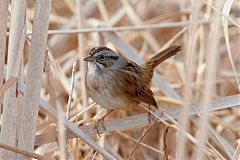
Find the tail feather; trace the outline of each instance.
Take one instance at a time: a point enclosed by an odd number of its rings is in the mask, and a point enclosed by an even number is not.
[[[141,64],[141,68],[144,74],[146,82],[147,82],[149,85],[153,76],[153,72],[154,68],[167,59],[176,54],[181,50],[181,46],[172,46],[160,52],[155,55],[150,59],[146,61],[142,66]]]
[[[150,59],[145,62],[145,66],[146,65],[150,67],[152,67],[152,69],[153,69],[161,63],[172,56],[176,54],[181,50],[181,46],[172,46],[168,48],[155,55]]]

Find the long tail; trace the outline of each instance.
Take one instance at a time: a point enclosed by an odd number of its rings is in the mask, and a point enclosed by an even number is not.
[[[158,53],[148,60],[142,65],[141,66],[142,70],[143,69],[144,76],[145,74],[146,80],[149,84],[152,78],[153,74],[153,72],[154,68],[167,59],[176,54],[181,50],[181,46],[172,46]]]
[[[164,50],[159,53],[158,53],[150,59],[145,62],[145,66],[146,65],[150,67],[151,65],[152,69],[153,69],[161,63],[172,56],[176,54],[181,50],[181,46],[172,46]]]

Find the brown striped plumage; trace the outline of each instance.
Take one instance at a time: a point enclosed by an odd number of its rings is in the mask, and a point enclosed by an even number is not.
[[[157,107],[158,107],[151,90],[149,85],[151,80],[153,76],[153,71],[155,67],[168,58],[174,55],[182,49],[178,46],[173,46],[157,54],[140,66],[133,62],[117,54],[117,53],[106,47],[95,47],[89,52],[89,56],[85,58],[85,61],[88,61],[88,69],[86,78],[86,82],[87,90],[89,95],[95,102],[99,104],[103,107],[107,109],[131,109],[136,106],[141,102]]]

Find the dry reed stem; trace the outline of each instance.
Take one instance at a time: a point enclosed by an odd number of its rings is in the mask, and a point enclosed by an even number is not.
[[[191,21],[185,21],[167,22],[163,22],[155,24],[145,24],[128,26],[112,27],[99,28],[95,28],[89,29],[90,28],[80,29],[74,29],[50,30],[49,29],[48,34],[70,34],[83,33],[98,32],[102,32],[125,31],[133,31],[150,30],[154,30],[162,28],[172,28],[186,26],[193,24],[208,24],[214,19],[199,19],[201,20]],[[33,34],[29,32],[28,35],[29,35]]]
[[[25,150],[21,149],[17,147],[8,145],[6,144],[0,143],[0,148],[1,148],[17,153],[21,154],[28,157],[33,158],[40,160],[47,160],[47,158],[45,158],[45,157],[35,153]]]
[[[119,130],[119,131],[124,130],[129,130],[146,126],[149,124],[147,114],[142,114],[134,116],[130,116],[126,118],[115,120],[110,120],[105,122],[105,126],[108,132],[111,132]],[[210,106],[211,106],[211,111],[214,111],[235,106],[240,105],[240,95],[233,95],[235,96],[231,96],[220,98],[212,102]],[[45,144],[46,143],[55,142],[56,140],[56,134],[54,133],[55,134],[37,135],[35,145]],[[194,103],[188,106],[192,109],[187,114],[188,116],[195,115],[196,115],[196,112],[201,114],[202,103]],[[93,135],[97,134],[95,129],[94,131],[93,127],[94,129],[94,124],[89,125],[81,126],[80,129],[85,133],[89,135]],[[166,114],[173,118],[177,118],[181,112],[182,108],[178,108],[174,109],[170,109],[165,111]],[[49,108],[48,104],[46,102],[40,101],[40,106],[41,108],[49,113],[54,117],[54,113],[53,108]],[[159,112],[155,112],[158,116],[162,116],[161,118],[164,120],[168,120],[169,118]],[[67,138],[70,138],[77,137],[67,131]],[[106,132],[103,128],[99,127],[100,134]]]
[[[85,35],[84,35],[80,33],[78,35],[78,49],[80,60],[80,68],[81,68],[80,72],[81,76],[81,93],[82,107],[85,108],[87,107],[88,102],[87,91],[86,93],[85,78],[87,69],[86,67],[87,63],[83,60],[86,56],[85,47]],[[84,20],[85,18],[83,12],[83,0],[76,0],[76,7],[77,27],[80,29],[84,27]],[[89,117],[88,113],[85,113],[84,116],[84,118],[89,118]]]
[[[26,31],[25,23],[26,17],[26,4],[25,0],[20,0],[12,2],[12,13],[10,21],[11,26],[10,27],[9,43],[7,65],[7,72],[6,79],[12,76],[17,77],[19,76],[23,51],[25,41]],[[2,118],[1,130],[0,141],[3,143],[13,146],[17,146],[18,121],[19,111],[20,102],[17,98],[17,82],[15,82],[6,92],[4,96],[4,100]],[[7,158],[12,159],[16,159],[16,153],[5,150],[0,150],[0,158],[6,159]]]
[[[207,68],[206,79],[206,83],[204,87],[203,106],[202,111],[203,109],[202,115],[203,119],[201,119],[199,126],[198,134],[195,136],[198,136],[199,142],[199,148],[203,148],[205,145],[205,141],[208,137],[208,131],[207,127],[209,119],[210,109],[209,105],[211,100],[211,98],[214,93],[215,88],[212,84],[215,80],[216,78],[217,50],[219,42],[219,38],[218,38],[220,26],[221,25],[217,22],[213,22],[211,26],[211,30],[210,31],[211,35],[209,38],[210,43],[209,44],[209,50],[206,52],[210,53],[206,59],[207,59]],[[195,153],[195,158],[197,159],[201,159],[204,157],[202,151],[203,150],[197,149]],[[217,3],[218,8],[222,6],[221,2]],[[218,16],[214,15],[214,17],[216,16],[216,19]]]
[[[180,130],[188,130],[188,122],[189,118],[187,114],[190,108],[186,104],[190,103],[192,98],[192,89],[190,85],[193,79],[194,69],[195,68],[194,64],[194,60],[193,60],[196,49],[197,43],[198,43],[196,39],[197,39],[198,34],[196,34],[196,30],[198,29],[199,25],[191,24],[188,28],[188,32],[187,37],[185,42],[187,47],[186,49],[185,62],[184,67],[185,73],[183,81],[184,85],[184,102],[185,104],[181,114],[178,118],[181,127]],[[176,154],[176,158],[179,159],[185,159],[184,154],[186,142],[186,138],[184,135],[180,134],[178,138],[179,139],[177,145]],[[199,11],[201,6],[199,2],[195,2],[197,3],[193,3],[191,8],[192,10],[190,18],[191,21],[198,19],[199,15]]]
[[[5,57],[6,43],[6,36],[7,28],[8,14],[8,10],[9,0],[0,0],[0,18],[0,43],[1,41],[0,46],[0,87],[3,84],[4,72]],[[0,113],[2,113],[3,97],[4,96],[0,95]],[[0,117],[1,119],[1,115]]]
[[[19,132],[18,147],[31,151],[34,149],[35,132],[36,128],[36,122],[38,115],[39,104],[41,84],[42,77],[44,64],[45,52],[47,41],[48,20],[50,12],[51,0],[37,0],[36,3],[34,20],[33,27],[33,34],[31,38],[31,42],[28,67],[26,85],[26,92],[24,96],[23,108],[21,114],[21,118],[19,126],[20,130]],[[17,155],[18,159],[25,159],[27,158],[21,155]],[[31,119],[31,121],[28,120]]]

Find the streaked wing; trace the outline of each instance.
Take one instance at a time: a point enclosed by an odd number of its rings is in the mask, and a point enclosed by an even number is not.
[[[121,92],[127,95],[137,101],[146,103],[156,107],[157,108],[158,108],[157,104],[154,97],[153,98],[153,93],[146,82],[141,70],[140,69],[136,64],[131,62],[132,63],[127,64],[122,70],[116,71],[115,70],[116,75],[118,78],[118,88],[121,89]]]

